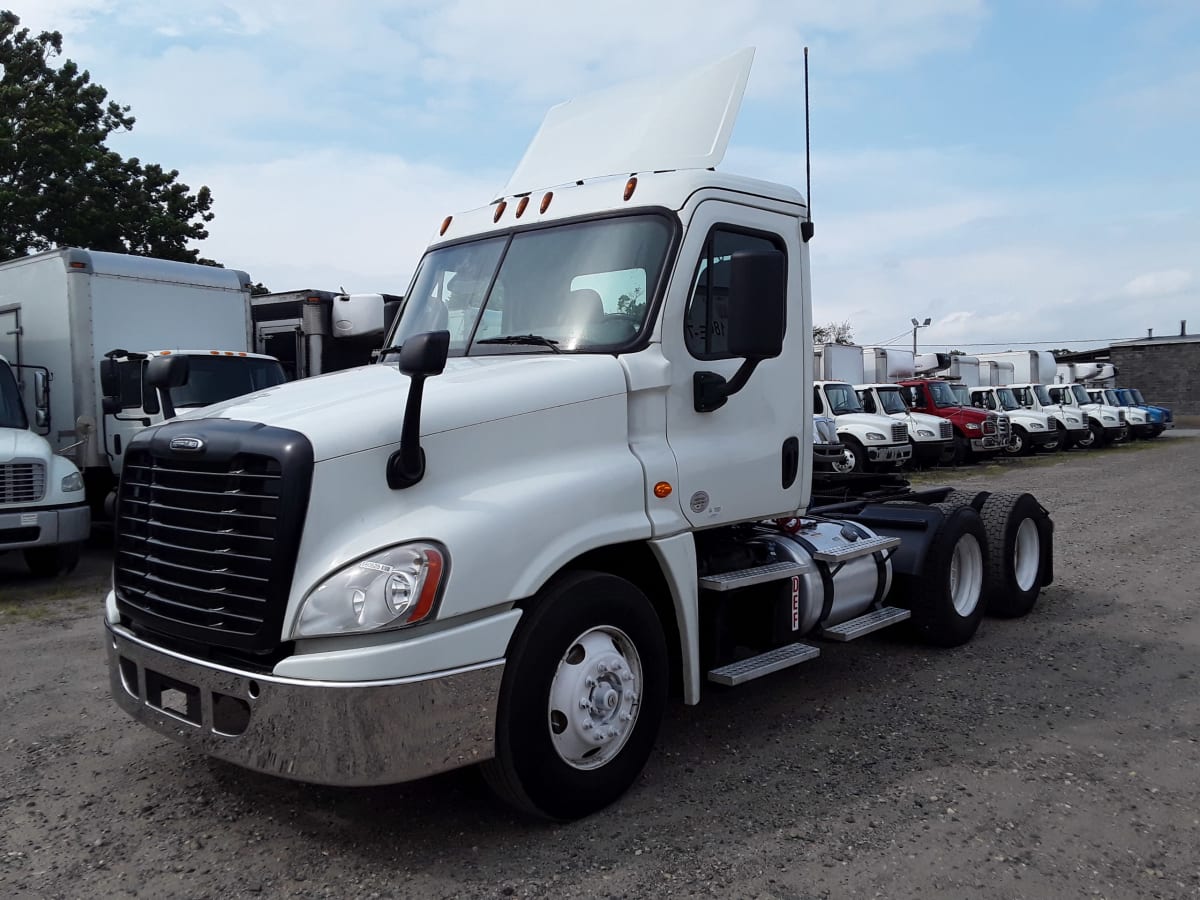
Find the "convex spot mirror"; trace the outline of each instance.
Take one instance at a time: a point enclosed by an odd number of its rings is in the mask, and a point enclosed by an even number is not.
[[[782,352],[786,321],[786,263],[784,254],[777,250],[736,251],[731,257],[727,349],[731,356],[759,360],[777,357]]]
[[[189,359],[185,356],[168,355],[154,357],[148,362],[146,372],[146,381],[150,387],[167,390],[183,386],[187,383],[189,375]]]
[[[441,374],[447,361],[450,335],[448,331],[436,331],[414,335],[405,340],[399,354],[398,364],[400,372],[412,376],[431,376]]]

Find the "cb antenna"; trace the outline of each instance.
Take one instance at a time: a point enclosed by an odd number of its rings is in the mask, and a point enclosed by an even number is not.
[[[803,48],[804,70],[804,98],[805,120],[805,154],[806,176],[806,219],[801,222],[801,232],[802,240],[806,243],[811,240],[814,234],[814,226],[811,213],[811,173],[810,150],[808,50],[807,45]]]

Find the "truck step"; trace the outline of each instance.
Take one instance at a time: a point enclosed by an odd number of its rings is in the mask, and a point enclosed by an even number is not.
[[[826,639],[843,642],[853,640],[910,618],[911,610],[891,607],[883,607],[864,615],[816,632],[819,636]]]
[[[900,537],[877,536],[815,550],[811,554],[815,560],[831,563],[840,563],[894,548],[900,545],[901,541]]]
[[[715,591],[728,591],[763,583],[780,580],[809,571],[807,564],[790,561],[785,561],[702,577],[699,581],[700,588]]]
[[[734,686],[809,660],[819,656],[820,652],[819,648],[808,644],[794,643],[708,671],[708,679],[719,684]]]

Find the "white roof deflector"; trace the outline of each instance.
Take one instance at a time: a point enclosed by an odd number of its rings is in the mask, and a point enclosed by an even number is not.
[[[504,195],[510,196],[589,178],[652,171],[715,167],[723,159],[740,107],[755,52],[751,46],[713,64],[670,79],[645,79],[580,97],[551,108],[505,188]]]

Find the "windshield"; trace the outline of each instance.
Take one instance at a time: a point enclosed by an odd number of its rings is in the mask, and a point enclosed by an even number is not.
[[[243,357],[192,356],[189,360],[189,375],[186,385],[170,390],[173,405],[177,408],[206,406],[283,383],[286,379],[278,360]]]
[[[881,388],[877,390],[881,405],[886,413],[892,414],[897,413],[905,413],[909,410],[898,389],[885,389]]]
[[[1039,402],[1043,405],[1048,405],[1054,402],[1051,398],[1048,388],[1044,385],[1038,385],[1031,387],[1037,397]]]
[[[864,410],[853,388],[848,384],[834,384],[825,384],[824,389],[830,412],[834,416],[851,413],[862,413]]]
[[[1084,405],[1090,404],[1094,402],[1089,396],[1083,386],[1076,384],[1068,386],[1077,403]]]
[[[8,364],[0,359],[0,427],[23,429],[28,428],[28,423],[14,375]]]
[[[1124,405],[1122,399],[1115,390],[1108,389],[1102,392],[1105,402],[1113,406],[1120,406]]]
[[[927,384],[935,406],[941,408],[947,408],[961,405],[950,386],[944,382],[932,381]]]
[[[996,395],[1002,408],[1006,410],[1015,410],[1021,408],[1012,390],[1006,387],[996,389]]]
[[[1146,405],[1144,398],[1139,389],[1129,389],[1130,393],[1135,400],[1137,405]]]
[[[971,399],[969,390],[967,386],[962,384],[951,385],[951,390],[959,406],[967,406],[971,405]]]
[[[411,335],[446,329],[450,331],[450,355],[602,350],[607,352],[629,343],[642,332],[665,265],[672,234],[670,221],[660,215],[640,215],[569,224],[499,236],[433,250],[422,259],[389,345],[397,348]],[[538,337],[523,343],[522,337]]]

